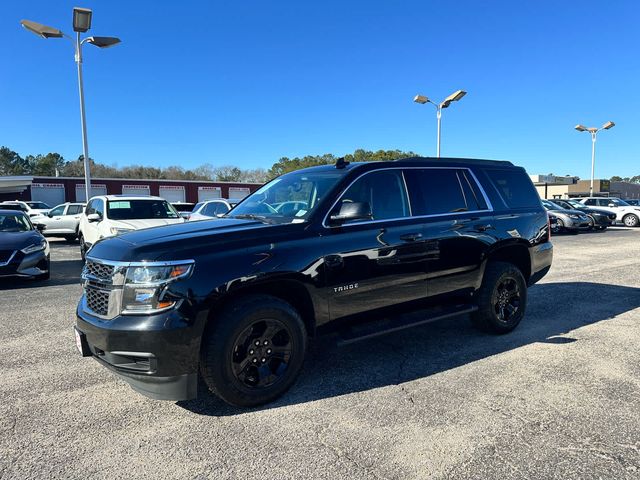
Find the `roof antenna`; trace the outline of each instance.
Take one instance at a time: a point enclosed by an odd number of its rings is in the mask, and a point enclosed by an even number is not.
[[[345,161],[344,157],[339,157],[341,158],[338,158],[335,165],[336,169],[342,169],[346,167],[350,162],[346,161]]]

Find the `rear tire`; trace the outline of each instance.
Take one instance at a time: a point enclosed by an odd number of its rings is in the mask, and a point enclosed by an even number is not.
[[[527,299],[527,286],[521,271],[513,264],[505,262],[491,262],[486,267],[481,287],[476,296],[476,303],[479,309],[471,315],[472,322],[477,328],[491,333],[502,334],[512,331],[520,322],[524,316]]]
[[[241,407],[252,407],[273,401],[287,391],[295,381],[302,367],[306,350],[307,336],[305,326],[299,314],[291,305],[280,299],[266,295],[253,295],[238,300],[228,305],[217,317],[203,338],[201,353],[200,372],[210,391],[230,405]]]

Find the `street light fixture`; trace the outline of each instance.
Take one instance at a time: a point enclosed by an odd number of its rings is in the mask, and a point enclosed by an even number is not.
[[[436,107],[437,111],[437,157],[440,158],[441,132],[441,115],[442,109],[449,107],[452,102],[458,101],[466,95],[466,92],[462,90],[458,90],[447,97],[440,103],[436,103],[431,100],[427,97],[422,95],[416,95],[414,98],[414,102],[421,104],[431,103]]]
[[[91,196],[91,180],[88,147],[86,122],[82,67],[82,45],[86,42],[100,48],[107,48],[120,43],[120,39],[113,37],[88,37],[81,39],[80,34],[88,31],[91,26],[92,14],[92,10],[77,7],[73,9],[73,29],[76,34],[75,40],[71,37],[58,29],[28,20],[21,20],[21,23],[24,28],[41,37],[46,39],[51,38],[65,38],[70,40],[74,43],[75,55],[75,61],[77,65],[82,133],[85,181],[85,202],[89,200]]]
[[[586,127],[580,124],[579,124],[574,127],[576,131],[583,132],[588,132],[591,134],[592,144],[591,174],[589,196],[593,197],[594,180],[595,156],[595,148],[597,137],[597,133],[602,130],[606,130],[610,129],[615,126],[615,122],[609,121],[603,125],[599,128],[593,127]]]

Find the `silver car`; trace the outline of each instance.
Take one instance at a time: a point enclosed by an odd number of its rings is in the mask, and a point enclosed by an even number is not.
[[[75,240],[78,236],[78,228],[81,215],[85,208],[85,203],[64,203],[53,208],[45,215],[40,215],[32,218],[33,223],[46,225],[46,227],[43,233],[46,236],[56,236],[63,237],[69,241]]]
[[[567,210],[552,202],[547,200],[541,200],[542,203],[545,209],[556,218],[555,230],[554,233],[563,232],[578,233],[579,230],[588,230],[591,226],[591,222],[588,216],[577,210]]]

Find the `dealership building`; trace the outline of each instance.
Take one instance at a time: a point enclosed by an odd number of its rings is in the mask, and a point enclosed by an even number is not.
[[[570,176],[538,175],[529,175],[536,188],[541,198],[548,199],[556,199],[582,197],[589,196],[590,184],[590,180],[581,180],[577,177]],[[613,181],[602,179],[594,179],[593,196],[616,197],[626,199],[636,199],[640,198],[640,184],[618,181]]]
[[[192,203],[218,198],[224,198],[238,200],[259,188],[261,184],[247,183],[149,179],[93,178],[91,182],[91,196],[120,194],[129,195],[148,195],[159,196],[173,203],[181,202]],[[52,207],[65,202],[85,202],[85,184],[83,178],[71,177],[53,177],[11,176],[9,177],[0,177],[0,201],[13,200],[26,200],[43,201]]]

